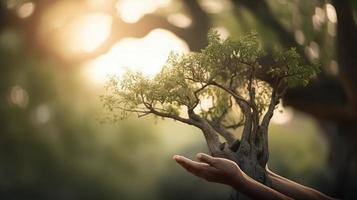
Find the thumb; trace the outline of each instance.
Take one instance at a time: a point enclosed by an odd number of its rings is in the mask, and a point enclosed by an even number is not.
[[[209,155],[202,153],[198,153],[196,156],[199,161],[206,163],[212,166],[216,166],[217,162],[218,159]]]

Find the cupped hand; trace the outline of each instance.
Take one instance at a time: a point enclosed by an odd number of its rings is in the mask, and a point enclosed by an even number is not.
[[[203,153],[200,153],[196,155],[198,162],[194,161],[185,157],[177,155],[173,156],[173,159],[184,168],[189,172],[208,181],[213,182],[225,184],[232,186],[240,182],[243,178],[243,173],[239,167],[236,163],[228,159],[220,158],[213,157]]]

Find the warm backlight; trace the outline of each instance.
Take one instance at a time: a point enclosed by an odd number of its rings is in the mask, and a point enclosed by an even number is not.
[[[73,27],[71,30],[73,34],[70,40],[73,40],[68,44],[73,44],[72,48],[78,48],[85,52],[90,52],[96,49],[109,35],[111,31],[111,27],[112,19],[109,15],[100,13],[96,14],[92,14],[84,15],[76,19],[73,23]]]
[[[141,39],[131,38],[125,38],[117,43],[105,54],[85,64],[84,68],[86,76],[98,83],[103,83],[111,75],[121,75],[126,70],[139,71],[148,76],[153,76],[159,72],[167,60],[169,53],[172,51],[180,53],[188,51],[188,47],[187,44],[170,32],[162,29],[156,29]]]

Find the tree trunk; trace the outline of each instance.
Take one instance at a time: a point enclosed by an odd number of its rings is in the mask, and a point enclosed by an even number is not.
[[[261,127],[257,130],[256,139],[252,144],[247,141],[242,141],[239,146],[238,150],[235,152],[228,148],[227,144],[222,148],[223,155],[222,157],[235,161],[239,166],[245,174],[246,174],[250,177],[259,182],[265,185],[270,186],[270,182],[267,174],[266,167],[265,169],[267,163],[269,154],[268,150],[267,135],[267,129],[262,129]],[[236,199],[250,199],[238,192],[237,192]]]
[[[223,149],[223,151],[227,154],[229,159],[233,160],[237,163],[244,173],[245,173],[250,177],[259,182],[265,185],[270,186],[269,181],[265,167],[266,163],[262,165],[261,156],[261,152],[259,152],[259,147],[258,149],[255,145],[251,145],[247,143],[243,142],[244,143],[241,143],[238,151],[237,152],[233,152],[228,149]],[[245,199],[249,199],[249,198],[242,194],[238,192],[237,193],[235,198],[240,200]],[[234,154],[232,155],[229,154]],[[231,158],[233,157],[234,159]]]

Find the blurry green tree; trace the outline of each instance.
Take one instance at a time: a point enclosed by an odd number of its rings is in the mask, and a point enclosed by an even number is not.
[[[100,107],[98,101],[89,102],[87,96],[93,93],[85,89],[76,73],[70,73],[55,64],[49,64],[45,61],[41,61],[26,54],[20,48],[12,51],[0,45],[1,74],[0,85],[0,121],[0,199],[30,199],[43,200],[52,199],[56,200],[71,199],[155,199],[148,180],[143,180],[141,174],[144,170],[139,167],[138,160],[131,159],[128,155],[133,153],[142,159],[150,158],[153,162],[150,166],[159,166],[159,162],[152,157],[158,157],[147,145],[153,143],[160,146],[157,138],[148,124],[138,127],[135,122],[129,122],[118,124],[114,126],[102,126],[96,120],[97,112]],[[134,193],[132,185],[138,187],[147,188],[145,194]],[[155,174],[156,167],[144,172]],[[140,136],[144,140],[137,140]],[[93,104],[98,106],[94,109]],[[133,134],[124,134],[128,132]]]

